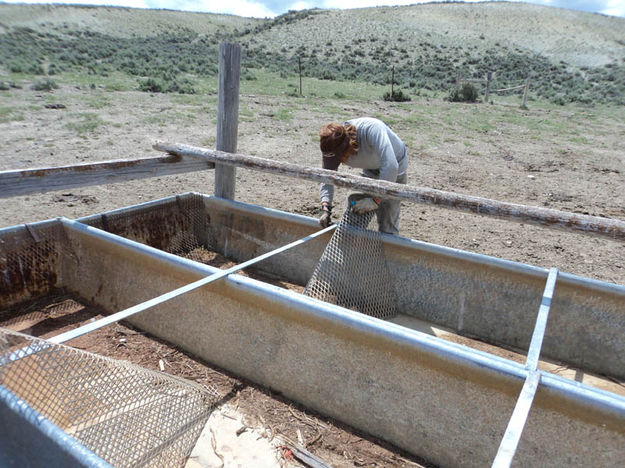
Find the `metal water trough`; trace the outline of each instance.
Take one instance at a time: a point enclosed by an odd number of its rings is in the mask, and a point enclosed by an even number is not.
[[[514,456],[517,465],[625,466],[625,397],[536,369],[538,356],[621,381],[625,375],[625,287],[394,236],[383,236],[384,247],[402,315],[494,344],[528,352],[525,365],[386,321],[379,320],[236,274],[129,318],[133,325],[238,375],[275,390],[305,406],[371,434],[441,466],[482,466]],[[214,273],[219,270],[176,255],[181,238],[194,238],[197,243],[242,262],[318,231],[316,220],[252,205],[191,193],[71,221],[60,219],[0,230],[0,242],[25,253],[41,248],[38,270],[22,268],[20,277],[3,278],[0,309],[62,287],[114,313]],[[258,267],[295,283],[306,284],[331,234],[262,262]],[[518,450],[506,452],[506,439],[520,438]],[[535,323],[546,325],[544,339]],[[529,416],[526,423],[522,415],[524,403]]]

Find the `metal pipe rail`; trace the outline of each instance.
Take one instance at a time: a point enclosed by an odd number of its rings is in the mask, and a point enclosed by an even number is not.
[[[157,143],[152,147],[156,150],[175,155],[197,157],[211,162],[246,168],[286,176],[331,184],[342,187],[352,188],[367,193],[419,203],[423,203],[466,212],[548,227],[603,236],[625,242],[625,221],[620,220],[565,212],[557,210],[523,205],[443,191],[425,187],[415,187],[327,170],[239,154],[224,152],[181,144]]]
[[[305,243],[335,229],[337,225],[332,225],[303,238],[249,260],[196,281],[111,315],[73,330],[65,332],[48,339],[49,342],[57,344],[63,343],[108,325],[125,319],[201,287],[208,284],[216,281],[268,258]],[[98,230],[97,229],[66,218],[60,218],[62,224],[70,229],[76,229],[84,231]]]

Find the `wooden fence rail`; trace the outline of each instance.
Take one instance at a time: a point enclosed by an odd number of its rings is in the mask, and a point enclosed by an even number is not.
[[[206,161],[256,170],[275,174],[331,184],[338,186],[351,188],[362,192],[420,203],[428,204],[471,213],[549,227],[598,235],[625,241],[625,221],[565,212],[557,210],[527,206],[478,197],[464,195],[423,187],[414,187],[316,168],[239,154],[229,153],[181,144],[156,143],[153,149],[181,156],[196,157]]]
[[[188,157],[176,155],[156,157],[114,160],[110,161],[58,167],[49,167],[21,170],[0,171],[0,198],[5,198],[36,193],[43,193],[57,190],[103,184],[113,183],[145,178],[199,171],[214,168],[214,164],[205,160],[200,160],[196,157]]]

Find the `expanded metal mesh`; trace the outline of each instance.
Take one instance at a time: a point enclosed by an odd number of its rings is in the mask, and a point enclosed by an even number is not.
[[[148,370],[122,361],[118,361],[0,328],[0,383],[38,412],[57,425],[103,459],[115,466],[183,466],[219,397],[216,389],[202,387],[175,377]]]
[[[376,213],[370,212],[360,215],[347,208],[318,263],[303,294],[378,318],[391,318],[397,315],[397,310],[394,285],[391,279],[383,248],[381,234],[377,231],[368,230],[368,226]]]
[[[25,225],[8,232],[0,238],[0,309],[29,298],[45,294],[59,284],[62,272],[61,263],[69,264],[77,262],[76,257],[71,248],[61,222],[56,221],[34,225]]]
[[[194,251],[209,248],[210,219],[204,208],[203,196],[196,194],[189,194],[184,196],[178,196],[169,201],[161,202],[154,205],[105,214],[87,221],[88,224],[98,228],[176,255],[184,256],[193,260],[197,260]]]

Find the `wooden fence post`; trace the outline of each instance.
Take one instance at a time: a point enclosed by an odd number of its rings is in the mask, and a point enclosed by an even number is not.
[[[391,101],[394,101],[394,82],[395,68],[393,64],[392,71],[391,88]]]
[[[490,70],[488,73],[487,71],[486,84],[486,88],[484,98],[484,102],[487,103],[489,102],[490,87],[491,85],[492,73]]]
[[[299,93],[301,97],[302,95],[302,74],[301,61],[301,57],[298,56],[298,60],[299,76]]]
[[[527,107],[526,105],[527,97],[529,89],[530,81],[530,77],[528,76],[526,80],[523,96],[521,107],[522,109],[526,109]]]
[[[241,45],[222,42],[219,47],[218,109],[217,114],[217,133],[216,150],[232,153],[237,153],[238,118],[240,71]],[[219,164],[215,164],[215,180],[214,184],[215,196],[228,199],[234,199],[235,193],[235,181],[236,171],[235,167]]]

